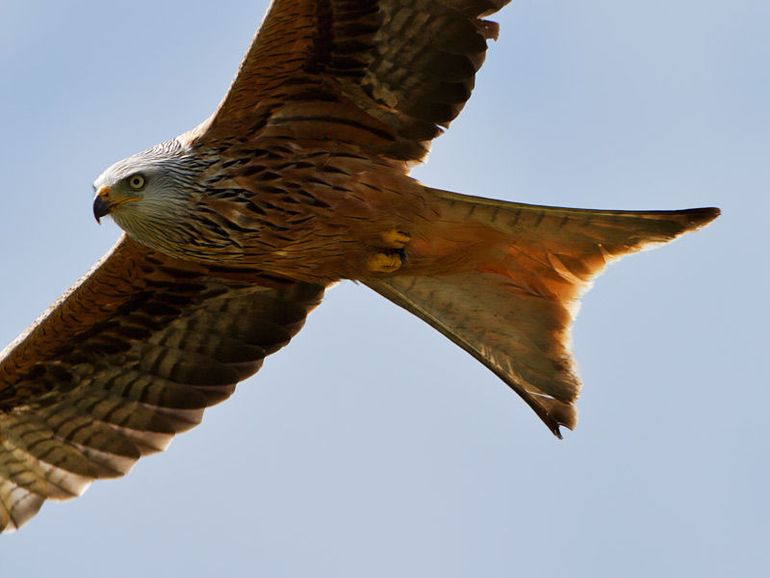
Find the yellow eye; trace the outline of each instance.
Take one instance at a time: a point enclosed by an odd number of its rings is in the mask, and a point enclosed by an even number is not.
[[[128,180],[129,187],[133,190],[138,191],[142,190],[145,186],[146,180],[144,176],[140,174],[135,174],[130,176]]]

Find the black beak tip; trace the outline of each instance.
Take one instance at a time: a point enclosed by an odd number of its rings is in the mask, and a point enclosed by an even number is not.
[[[110,205],[102,197],[98,196],[94,199],[93,206],[93,213],[96,220],[99,225],[101,222],[101,218],[109,214],[110,210]]]

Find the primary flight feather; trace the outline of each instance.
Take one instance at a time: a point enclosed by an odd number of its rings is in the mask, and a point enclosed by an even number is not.
[[[199,423],[204,409],[230,396],[237,383],[257,371],[265,357],[289,342],[321,299],[326,286],[341,279],[356,279],[418,316],[484,363],[525,400],[555,434],[576,424],[575,402],[580,386],[569,350],[569,328],[580,296],[609,261],[652,244],[666,242],[717,217],[717,208],[645,212],[587,210],[534,206],[473,197],[430,188],[408,176],[409,168],[424,158],[431,142],[462,110],[498,25],[484,19],[509,0],[275,0],[223,102],[212,116],[192,131],[114,164],[97,179],[93,211],[97,220],[109,215],[126,232],[110,252],[0,356],[0,531],[16,529],[34,515],[47,498],[65,499],[81,494],[93,479],[123,476],[140,456],[164,449],[174,435]]]

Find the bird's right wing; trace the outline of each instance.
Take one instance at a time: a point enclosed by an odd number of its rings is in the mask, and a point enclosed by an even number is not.
[[[321,301],[325,287],[256,274],[247,275],[182,263],[153,252],[124,237],[92,271],[0,355],[0,532],[17,528],[35,514],[47,498],[64,499],[80,495],[94,479],[123,476],[140,456],[165,449],[174,435],[200,422],[204,409],[229,397],[237,383],[259,370],[264,357],[285,345],[301,329],[308,313]]]

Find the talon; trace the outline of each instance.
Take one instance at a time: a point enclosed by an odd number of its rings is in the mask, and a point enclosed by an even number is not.
[[[401,268],[402,264],[402,257],[397,253],[392,254],[382,253],[377,253],[369,257],[367,264],[368,269],[373,272],[386,273],[391,273]]]
[[[394,229],[380,233],[379,234],[386,247],[397,249],[403,249],[408,244],[411,239],[410,235],[402,231]]]

